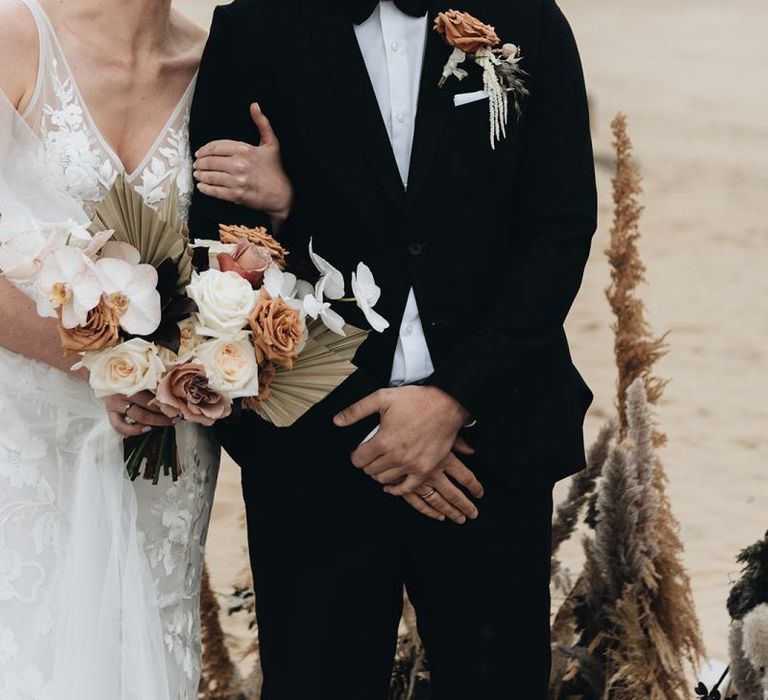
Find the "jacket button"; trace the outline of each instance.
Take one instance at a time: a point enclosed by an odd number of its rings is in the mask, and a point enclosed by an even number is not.
[[[419,243],[411,243],[408,247],[408,252],[413,256],[419,256],[423,251],[426,245]]]

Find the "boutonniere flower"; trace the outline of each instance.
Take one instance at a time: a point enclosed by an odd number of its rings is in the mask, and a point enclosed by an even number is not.
[[[507,43],[498,48],[501,41],[493,27],[482,22],[468,13],[451,10],[438,14],[433,28],[444,37],[453,50],[445,66],[439,84],[441,88],[451,76],[461,81],[469,74],[459,66],[469,57],[482,68],[484,88],[489,96],[490,128],[491,147],[495,149],[495,144],[506,136],[506,127],[508,119],[508,98],[512,96],[515,111],[519,119],[521,112],[521,99],[528,94],[523,78],[526,74],[519,64],[522,59],[520,47]]]

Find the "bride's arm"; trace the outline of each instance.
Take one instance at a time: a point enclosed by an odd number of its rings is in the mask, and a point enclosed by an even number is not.
[[[35,304],[30,298],[5,278],[0,277],[0,346],[15,353],[28,357],[67,372],[71,372],[71,368],[80,358],[74,355],[65,356],[59,336],[55,319],[43,318],[38,315]],[[82,379],[88,378],[87,371],[81,370],[71,373]]]
[[[0,346],[65,371],[70,371],[72,365],[78,360],[75,356],[65,357],[54,319],[45,319],[38,316],[34,302],[8,280],[0,276]],[[22,2],[11,1],[0,3],[0,88],[13,107],[21,112],[34,91],[37,73],[38,55],[38,44],[37,31],[31,14]],[[88,375],[80,371],[81,378]]]

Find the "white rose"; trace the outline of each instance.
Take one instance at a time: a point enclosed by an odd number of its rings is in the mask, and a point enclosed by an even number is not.
[[[219,337],[242,330],[247,324],[248,317],[255,307],[257,297],[249,282],[234,272],[226,272],[210,269],[199,274],[194,274],[187,290],[187,295],[196,302],[198,309],[199,332],[204,335]]]
[[[254,350],[249,333],[241,332],[229,338],[217,338],[202,343],[197,350],[196,361],[205,366],[211,387],[233,399],[258,395],[259,386],[258,379],[258,367]]]
[[[81,365],[90,370],[90,384],[98,398],[116,394],[131,396],[145,390],[154,391],[157,387],[165,368],[156,346],[142,339],[137,338],[128,341],[108,350],[84,354]]]

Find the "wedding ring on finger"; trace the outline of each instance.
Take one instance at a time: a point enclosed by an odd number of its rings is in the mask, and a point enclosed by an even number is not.
[[[134,425],[138,422],[129,415],[129,410],[133,407],[133,403],[129,402],[126,407],[123,413],[125,422],[129,425]]]
[[[418,494],[422,499],[426,501],[437,493],[437,489],[433,488],[431,488],[424,494]]]

